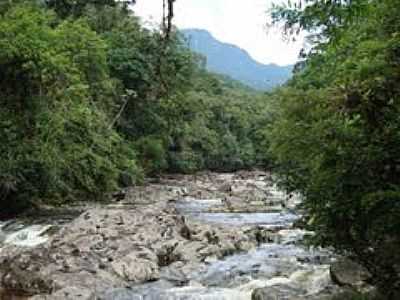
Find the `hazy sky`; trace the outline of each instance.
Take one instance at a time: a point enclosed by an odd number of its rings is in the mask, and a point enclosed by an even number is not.
[[[224,42],[235,44],[249,52],[252,57],[261,62],[266,63],[275,63],[280,65],[291,64],[295,62],[302,45],[301,41],[289,43],[283,40],[281,34],[276,30],[271,31],[267,34],[266,26],[267,18],[267,11],[273,2],[283,1],[281,0],[248,0],[244,1],[234,0],[176,0],[175,5],[175,13],[174,24],[182,29],[187,28],[196,28],[205,29],[211,32],[214,37]],[[162,17],[162,0],[138,0],[133,10],[145,21],[153,23],[159,23]]]

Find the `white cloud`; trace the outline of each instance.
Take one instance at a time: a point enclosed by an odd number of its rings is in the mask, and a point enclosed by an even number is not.
[[[175,5],[175,13],[174,24],[182,29],[187,28],[197,28],[209,30],[218,40],[234,44],[248,51],[252,57],[261,62],[266,63],[275,63],[280,65],[291,64],[296,62],[298,54],[303,44],[302,39],[296,42],[289,43],[283,40],[280,32],[274,29],[268,33],[265,27],[268,18],[267,11],[271,4],[275,0],[249,0],[245,1],[225,0],[176,0]],[[149,21],[153,23],[159,23],[162,17],[162,0],[137,0],[137,4],[133,8],[137,15],[141,16],[144,21]]]

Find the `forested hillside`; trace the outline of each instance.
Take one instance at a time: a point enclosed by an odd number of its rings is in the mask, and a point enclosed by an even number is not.
[[[160,29],[149,30],[143,27],[128,6],[130,1],[2,1],[0,13],[0,136],[0,204],[3,214],[43,203],[63,203],[76,200],[102,200],[110,191],[139,182],[146,176],[169,172],[189,173],[207,168],[213,170],[233,170],[250,167],[262,163],[264,150],[258,142],[264,134],[257,130],[267,114],[263,97],[230,79],[209,73],[201,65],[202,58],[187,49],[182,37],[174,31],[167,40]]]
[[[181,31],[186,38],[189,46],[192,50],[203,55],[206,59],[206,65],[208,70],[221,74],[226,74],[237,80],[238,80],[255,89],[262,90],[270,90],[283,84],[291,78],[293,66],[280,66],[273,64],[263,64],[256,61],[244,50],[234,45],[223,43],[214,38],[208,31],[199,29],[186,29]]]
[[[295,5],[276,6],[273,12],[275,24],[282,24],[288,34],[304,29],[310,33],[312,49],[303,63],[299,64],[294,78],[286,87],[274,93],[275,119],[268,132],[271,152],[277,165],[277,170],[281,175],[281,182],[286,188],[300,192],[305,197],[304,206],[309,214],[309,226],[316,231],[319,244],[332,246],[362,263],[373,276],[372,280],[389,299],[399,299],[400,279],[400,129],[400,13],[400,2],[389,0],[356,0],[352,1],[301,1]]]

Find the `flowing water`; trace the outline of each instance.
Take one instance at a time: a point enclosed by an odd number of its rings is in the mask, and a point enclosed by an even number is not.
[[[251,251],[230,256],[223,260],[218,260],[211,262],[199,270],[191,274],[189,283],[184,286],[178,287],[166,282],[160,281],[126,289],[111,291],[105,299],[124,300],[244,300],[251,300],[254,289],[271,287],[278,296],[269,299],[317,299],[335,292],[336,288],[331,281],[329,271],[329,265],[333,259],[332,255],[328,250],[310,248],[303,245],[301,241],[306,234],[313,234],[303,230],[292,228],[292,223],[300,217],[292,212],[250,213],[213,213],[207,212],[211,207],[220,205],[221,200],[215,199],[203,200],[185,199],[177,202],[177,209],[185,216],[202,222],[219,224],[225,226],[233,226],[256,225],[275,230],[276,236],[275,242],[262,245]]]
[[[14,221],[2,222],[0,224],[0,244],[9,244],[22,247],[34,247],[46,242],[50,236],[46,233],[54,226],[46,224],[33,224],[27,225],[26,223],[15,220]]]
[[[327,250],[307,247],[301,242],[304,236],[312,233],[292,227],[293,223],[300,217],[291,209],[283,209],[279,211],[246,213],[218,212],[210,212],[211,208],[223,205],[223,199],[202,199],[184,198],[176,202],[176,208],[182,215],[197,221],[225,226],[262,226],[274,232],[273,242],[261,245],[257,248],[246,253],[241,253],[229,256],[222,260],[215,260],[211,261],[189,275],[189,280],[182,285],[163,280],[125,289],[113,289],[103,299],[124,300],[234,300],[251,300],[254,289],[261,288],[271,288],[271,295],[279,295],[274,298],[267,299],[320,299],[325,295],[329,295],[336,292],[336,288],[331,281],[329,273],[329,266],[333,259],[333,255]],[[35,222],[28,224],[17,220],[0,223],[0,244],[11,244],[24,247],[33,247],[45,242],[49,237],[53,226]],[[283,194],[274,187],[270,193],[274,198],[274,204],[282,200]],[[263,187],[263,180],[256,182],[259,186]]]
[[[42,215],[28,216],[22,218],[18,218],[5,221],[0,221],[0,252],[4,245],[13,245],[21,247],[35,247],[46,242],[50,238],[51,234],[56,232],[61,226],[70,222],[80,214],[80,210],[68,209],[63,209],[65,210],[50,213],[42,212]]]

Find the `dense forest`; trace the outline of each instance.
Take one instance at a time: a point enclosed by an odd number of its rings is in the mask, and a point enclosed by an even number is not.
[[[293,77],[286,85],[268,93],[257,92],[227,77],[210,73],[205,70],[204,58],[190,51],[183,36],[175,29],[165,34],[163,29],[146,29],[129,8],[133,1],[75,1],[69,0],[25,1],[0,1],[0,207],[3,215],[44,204],[57,205],[74,201],[106,199],[111,192],[142,181],[147,176],[157,176],[163,173],[191,173],[202,170],[230,171],[260,167],[272,166],[282,187],[303,196],[303,207],[307,217],[307,227],[315,231],[314,242],[325,247],[331,246],[361,263],[373,275],[372,281],[388,299],[398,299],[400,287],[400,102],[400,0],[380,0],[294,1],[272,8],[272,25],[281,26],[288,37],[294,37],[302,31],[307,33],[308,49],[302,52]]]
[[[277,166],[276,170],[280,175],[281,183],[290,190],[301,192],[304,197],[304,205],[309,215],[309,226],[317,231],[317,243],[327,246],[332,246],[358,260],[372,273],[373,280],[390,299],[399,299],[400,279],[400,135],[400,84],[400,0],[350,0],[346,1],[304,1],[291,5],[275,6],[272,13],[274,23],[282,26],[288,35],[294,35],[301,30],[307,31],[311,49],[297,66],[296,75],[286,87],[276,92],[271,99],[274,107],[274,120],[268,132],[271,153]]]
[[[3,213],[16,211],[42,203],[59,204],[77,200],[100,200],[118,187],[138,183],[146,176],[155,176],[163,172],[189,173],[205,169],[225,171],[251,167],[264,162],[263,131],[258,130],[265,121],[266,111],[265,98],[245,86],[226,77],[209,73],[204,69],[204,59],[189,50],[183,37],[174,30],[167,40],[162,29],[145,29],[129,9],[128,2],[105,1],[1,1],[0,36],[0,131],[1,135],[0,174],[0,204]]]

